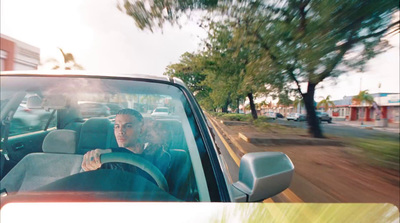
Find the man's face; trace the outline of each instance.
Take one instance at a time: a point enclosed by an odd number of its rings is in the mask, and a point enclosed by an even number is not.
[[[116,115],[114,129],[114,133],[119,147],[124,147],[126,148],[134,146],[137,144],[137,141],[141,131],[141,128],[140,123],[137,122],[136,118],[130,115],[122,114],[124,115]]]

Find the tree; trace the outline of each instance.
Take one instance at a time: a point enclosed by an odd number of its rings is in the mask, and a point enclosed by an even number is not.
[[[264,7],[248,8],[249,13],[244,14],[254,16],[242,17],[241,23],[246,27],[248,38],[254,38],[256,43],[264,50],[263,55],[253,65],[257,69],[266,71],[266,75],[279,76],[283,79],[293,82],[297,85],[297,89],[304,101],[310,133],[317,137],[323,137],[314,108],[314,97],[316,86],[326,78],[335,77],[346,71],[353,69],[363,69],[363,65],[370,59],[384,50],[384,45],[379,45],[382,35],[392,27],[399,24],[398,20],[390,25],[391,15],[396,7],[393,1],[383,3],[364,1],[346,1],[288,1],[287,4],[267,5],[271,10],[266,11]],[[301,83],[307,83],[307,91],[302,92]]]
[[[368,105],[372,105],[374,101],[374,100],[373,96],[369,94],[368,90],[363,90],[365,91],[360,91],[358,95],[354,96],[353,96],[352,100],[355,104],[360,105],[364,102],[368,104]]]
[[[156,1],[142,0],[131,4],[126,0],[123,11],[134,19],[137,23],[146,25],[138,27],[144,28],[161,23],[177,21],[179,16],[191,10],[200,9],[206,9],[213,13],[217,11],[222,14],[226,13],[227,23],[233,28],[233,32],[240,33],[235,40],[236,46],[242,45],[249,50],[248,59],[244,61],[245,66],[243,74],[243,80],[250,80],[248,86],[252,87],[256,80],[263,81],[264,85],[269,84],[273,86],[277,84],[288,83],[295,83],[297,90],[303,98],[307,112],[309,131],[314,137],[323,137],[315,111],[314,98],[316,87],[319,83],[328,78],[334,78],[345,72],[355,69],[363,70],[364,66],[367,61],[386,49],[387,43],[381,39],[390,30],[398,31],[399,21],[391,22],[392,15],[399,9],[398,2],[394,0],[381,1],[347,0],[328,1],[308,0],[266,1],[257,0],[253,1],[240,1],[234,2],[226,0],[216,1]],[[307,84],[307,91],[302,92],[301,83]],[[254,91],[247,89],[249,93],[248,97],[252,99]],[[218,20],[224,17],[214,16]],[[145,5],[149,5],[146,10]]]
[[[373,96],[368,93],[368,90],[363,90],[365,91],[360,91],[358,95],[354,96],[353,96],[352,100],[354,104],[359,105],[363,104],[363,102],[367,103],[368,105],[372,105],[374,103],[374,99]],[[362,116],[361,121],[362,119],[361,124],[363,124],[363,122],[364,116],[363,118]]]
[[[319,102],[318,101],[317,107],[323,107],[325,111],[329,111],[328,110],[330,106],[335,107],[335,105],[330,99],[331,96],[329,94],[327,97],[323,99]]]
[[[289,95],[287,91],[280,93],[278,97],[279,99],[278,104],[283,106],[287,106],[286,107],[293,104],[293,102],[289,97]]]
[[[136,26],[142,30],[148,30],[153,31],[155,27],[163,28],[164,23],[169,22],[170,24],[174,24],[178,23],[179,19],[185,15],[190,17],[190,10],[212,10],[218,6],[218,0],[139,0],[135,1],[131,0],[119,0],[117,4],[117,8],[122,12],[128,15],[134,19]]]
[[[201,54],[189,53],[187,52],[180,56],[180,61],[179,63],[168,65],[164,74],[170,77],[175,77],[179,78],[186,84],[189,89],[195,96],[201,106],[205,109],[210,111],[214,111],[217,107],[213,101],[211,100],[210,95],[212,89],[204,83],[207,76],[205,70],[207,61],[205,57]]]

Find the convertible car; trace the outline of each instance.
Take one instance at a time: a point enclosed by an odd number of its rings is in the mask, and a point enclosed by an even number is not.
[[[290,184],[294,169],[292,162],[285,154],[274,152],[251,153],[244,156],[241,161],[238,182],[228,182],[224,159],[214,142],[212,131],[202,111],[193,96],[181,80],[175,78],[126,75],[112,75],[69,73],[41,73],[35,72],[1,72],[1,127],[2,133],[1,178],[1,207],[14,202],[51,202],[142,201],[243,202],[260,201],[277,194],[286,189]],[[99,112],[97,118],[94,111],[90,117],[83,114],[82,102],[102,104],[113,103],[125,108],[134,109],[142,114],[144,121],[144,127],[139,140],[162,146],[170,155],[170,162],[167,171],[163,174],[155,165],[132,153],[108,153],[101,156],[101,163],[124,163],[135,166],[145,172],[148,176],[141,175],[115,169],[101,169],[85,172],[81,168],[83,154],[96,148],[103,149],[118,147],[113,130],[115,115],[105,116]],[[51,114],[42,129],[22,130],[15,129],[12,120],[21,103],[31,110],[45,110]],[[159,107],[167,107],[171,115],[159,119],[150,112]],[[11,137],[8,132],[13,132]]]
[[[71,73],[42,73],[36,72],[1,72],[1,143],[0,222],[124,222],[128,221],[151,222],[269,222],[377,222],[396,222],[399,218],[396,206],[384,204],[279,204],[258,202],[275,195],[286,189],[290,184],[294,170],[293,164],[285,154],[276,152],[245,153],[240,162],[238,181],[232,182],[222,145],[215,146],[214,131],[191,93],[179,79],[166,77],[154,77],[134,75],[114,75]],[[113,148],[118,146],[114,134],[115,112],[108,114],[93,112],[88,115],[87,110],[79,105],[84,103],[115,104],[122,108],[131,108],[141,113],[144,123],[139,139],[143,142],[159,146],[169,153],[170,162],[166,171],[160,171],[156,165],[133,153],[115,152],[100,155],[101,163],[122,163],[142,170],[140,174],[119,169],[101,169],[84,172],[81,167],[83,156],[88,150]],[[24,129],[12,122],[22,105],[28,112],[50,114],[46,120],[41,119],[40,129],[28,127]],[[168,108],[169,116],[153,116],[150,112],[159,107]],[[25,117],[39,120],[43,116],[31,115]]]

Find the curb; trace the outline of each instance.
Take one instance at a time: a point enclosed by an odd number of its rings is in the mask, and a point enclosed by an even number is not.
[[[251,143],[257,145],[261,145],[265,144],[270,145],[277,145],[281,146],[288,145],[310,145],[331,146],[343,146],[342,142],[329,139],[306,138],[267,138],[253,137],[246,135],[246,133],[239,132],[239,138],[245,141],[246,142]]]
[[[245,149],[241,146],[239,142],[226,131],[215,118],[209,115],[207,115],[210,121],[211,121],[222,131],[223,135],[227,137],[232,143],[240,152],[238,155],[239,155],[239,159],[240,158],[245,154],[247,153]],[[251,146],[255,146],[250,144],[249,144]]]

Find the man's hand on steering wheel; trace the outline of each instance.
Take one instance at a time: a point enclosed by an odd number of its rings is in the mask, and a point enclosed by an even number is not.
[[[112,152],[111,149],[97,149],[89,151],[83,156],[83,158],[81,166],[84,171],[90,171],[98,169],[101,167],[100,156],[101,154],[110,153]]]

